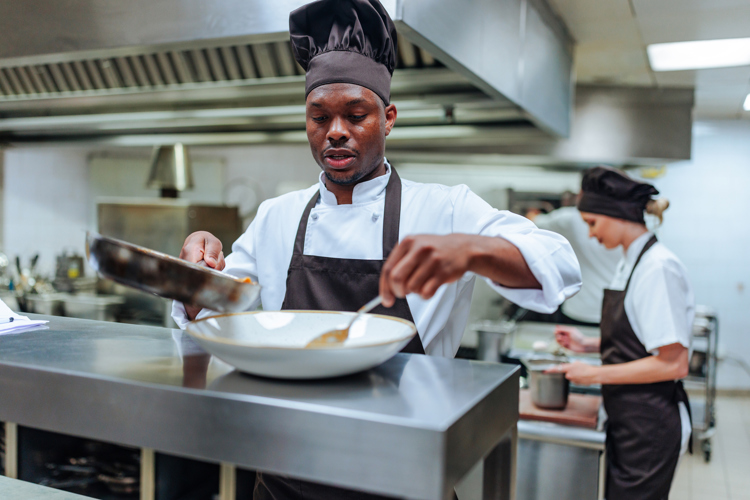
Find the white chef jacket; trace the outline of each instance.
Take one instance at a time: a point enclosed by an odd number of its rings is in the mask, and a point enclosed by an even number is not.
[[[637,337],[649,352],[657,355],[659,347],[679,343],[690,350],[695,307],[693,291],[685,268],[679,259],[661,243],[657,242],[644,254],[634,271],[628,291],[625,297],[625,312],[633,330]],[[624,290],[629,276],[641,251],[653,235],[650,231],[633,241],[619,264],[612,282],[609,288],[613,290]],[[686,451],[690,432],[690,422],[685,404],[680,403],[680,409],[682,432],[682,453]]]
[[[304,250],[305,254],[325,257],[370,260],[382,260],[383,222],[385,191],[390,175],[390,167],[386,162],[387,174],[355,185],[351,205],[338,205],[335,195],[326,189],[322,172],[318,184],[307,189],[293,192],[262,202],[254,220],[245,232],[232,246],[232,252],[227,258],[225,272],[237,277],[249,277],[262,285],[260,300],[264,310],[280,310],[286,293],[286,280],[301,216],[312,196],[319,191],[321,196],[309,217]],[[501,295],[525,308],[550,314],[567,298],[576,293],[581,285],[580,270],[575,255],[567,241],[560,235],[539,229],[526,218],[493,208],[464,185],[451,187],[435,184],[423,184],[402,179],[402,193],[399,241],[408,235],[465,233],[504,238],[520,250],[542,289],[512,289],[489,283]],[[414,293],[406,298],[427,355],[453,357],[457,351],[468,319],[475,275],[467,272],[459,281],[441,286],[431,299],[425,300]],[[182,304],[174,303],[172,316],[183,329],[187,320]]]
[[[594,238],[589,237],[589,229],[577,208],[573,207],[563,207],[546,214],[540,214],[533,220],[539,228],[556,232],[565,237],[570,243],[578,259],[581,269],[583,283],[580,291],[562,304],[562,311],[566,316],[582,322],[597,323],[601,322],[601,314],[604,289],[610,285],[619,262],[623,254],[621,249],[607,249]]]

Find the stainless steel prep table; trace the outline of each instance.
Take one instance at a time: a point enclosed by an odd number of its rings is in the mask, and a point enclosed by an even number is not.
[[[204,353],[178,330],[32,315],[50,321],[47,329],[0,337],[0,420],[41,429],[251,468],[336,485],[406,498],[440,500],[452,497],[454,485],[477,463],[484,458],[484,498],[514,498],[519,386],[517,366],[401,354],[375,369],[351,377],[311,382],[279,381],[246,376]]]

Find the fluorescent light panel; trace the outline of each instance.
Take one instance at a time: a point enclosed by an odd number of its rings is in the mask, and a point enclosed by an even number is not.
[[[648,46],[647,50],[651,66],[654,71],[672,71],[727,67],[750,65],[750,38],[731,39],[669,43],[653,44]]]
[[[744,102],[744,104],[743,106],[745,111],[750,111],[750,94],[748,94]]]

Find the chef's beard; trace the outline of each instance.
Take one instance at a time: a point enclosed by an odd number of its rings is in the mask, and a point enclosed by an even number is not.
[[[368,176],[378,168],[377,164],[369,170],[361,169],[357,170],[348,177],[344,178],[335,178],[330,175],[329,172],[324,170],[324,174],[326,179],[337,185],[342,186],[350,186],[358,183],[364,178]]]
[[[331,176],[328,172],[324,171],[324,174],[327,179],[333,183],[340,186],[349,186],[353,185],[357,183],[364,177],[369,173],[366,172],[358,171],[354,173],[350,176],[346,178],[335,178]]]

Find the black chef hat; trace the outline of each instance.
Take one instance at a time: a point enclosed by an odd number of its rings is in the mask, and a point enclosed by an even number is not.
[[[378,0],[318,0],[301,7],[290,14],[290,35],[295,58],[306,72],[306,97],[314,88],[331,83],[350,83],[366,87],[381,97],[385,104],[389,104],[391,79],[396,63],[397,32],[387,12]]]
[[[605,215],[639,223],[644,223],[644,211],[648,202],[660,192],[652,185],[634,180],[621,171],[606,166],[598,166],[585,171],[582,181],[582,193],[577,206],[579,211]]]

